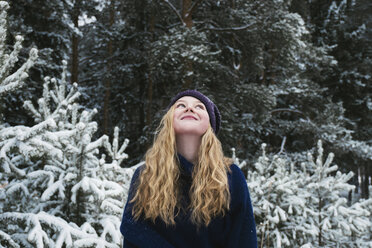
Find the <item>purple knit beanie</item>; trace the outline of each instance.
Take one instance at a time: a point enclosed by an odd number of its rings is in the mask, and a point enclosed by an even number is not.
[[[205,106],[209,115],[210,123],[213,129],[215,134],[218,134],[220,127],[221,122],[221,118],[220,113],[217,107],[208,97],[196,90],[187,90],[177,94],[175,97],[173,97],[169,105],[168,104],[168,109],[179,99],[185,96],[191,96],[196,98],[202,102]]]

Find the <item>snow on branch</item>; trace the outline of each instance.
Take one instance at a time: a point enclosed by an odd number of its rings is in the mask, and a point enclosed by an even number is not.
[[[48,201],[54,193],[58,190],[60,198],[63,199],[65,198],[64,189],[65,191],[64,182],[63,180],[58,180],[58,181],[53,183],[49,185],[48,186],[48,187],[43,193],[41,197],[41,200],[44,201]]]
[[[280,109],[275,109],[270,112],[272,114],[274,114],[282,112],[288,112],[298,114],[302,116],[307,120],[309,120],[309,116],[308,118],[304,113],[299,110],[294,109],[282,108],[278,108]]]
[[[243,26],[237,27],[228,27],[224,28],[210,27],[201,28],[200,31],[204,31],[208,30],[220,32],[231,32],[242,31],[248,29],[256,23],[254,22]]]
[[[16,41],[13,47],[13,51],[7,56],[5,56],[9,59],[5,60],[0,69],[0,77],[3,78],[3,74],[4,76],[6,72],[10,71],[10,70],[15,64],[18,60],[18,56],[20,51],[22,47],[22,45],[21,45],[23,41],[24,40],[22,36],[17,35],[15,38],[15,42]]]
[[[0,230],[0,239],[3,241],[9,242],[8,243],[10,246],[10,248],[20,248],[20,246],[16,243],[14,241],[11,236],[4,232]]]
[[[37,53],[37,49],[34,48],[30,50],[28,60],[16,71],[12,74],[8,75],[18,60],[18,55],[22,48],[21,44],[23,40],[23,36],[16,36],[15,39],[16,41],[13,47],[13,51],[9,54],[6,53],[7,27],[7,11],[9,7],[8,3],[4,1],[0,1],[0,96],[4,94],[12,91],[21,86],[23,82],[28,76],[27,71],[32,67],[38,56]]]
[[[6,54],[6,41],[7,29],[6,25],[7,15],[7,10],[10,6],[5,2],[1,0],[0,27],[0,90],[0,96],[9,93],[22,86],[24,81],[28,76],[27,72],[33,65],[38,57],[37,53],[37,49],[33,48],[30,51],[28,60],[17,70],[13,74],[9,75],[10,72],[18,60],[18,55],[22,48],[21,44],[23,40],[23,36],[16,36],[15,39],[16,41],[13,47],[13,51],[9,54]]]
[[[29,196],[29,192],[26,186],[21,182],[13,184],[11,186],[7,188],[6,193],[9,195],[14,195],[19,191],[23,192],[25,197],[27,198]],[[17,195],[19,195],[18,193]]]
[[[109,155],[112,157],[117,164],[119,166],[124,159],[128,158],[128,156],[124,151],[127,147],[129,143],[129,139],[125,139],[123,143],[119,149],[119,128],[117,127],[115,127],[114,132],[113,144],[112,145],[108,142],[108,138],[104,143],[104,146]]]
[[[109,239],[105,236],[110,236],[112,240],[116,243],[120,243],[121,239],[121,234],[116,230],[120,229],[120,226],[114,224],[116,221],[111,218],[113,217],[108,217],[101,220],[100,223],[104,228],[103,233],[102,231],[101,237],[104,237],[104,240],[108,240]]]
[[[67,247],[88,247],[81,240],[92,240],[91,244],[97,244],[102,245],[99,247],[117,247],[101,239],[95,234],[85,231],[84,231],[75,225],[71,225],[61,218],[49,214],[45,212],[40,212],[36,214],[28,213],[23,213],[9,212],[7,213],[0,214],[0,220],[5,221],[9,224],[21,223],[25,224],[30,230],[28,233],[28,241],[35,245],[36,248],[48,246],[46,247],[63,247],[65,243]],[[10,237],[11,242],[15,243],[18,241],[16,236],[12,238],[9,234],[2,233],[3,236]],[[51,237],[57,237],[55,242]]]
[[[85,239],[81,239],[75,242],[74,243],[75,247],[87,247],[108,248],[117,248],[117,244],[113,244],[101,238],[83,238]]]

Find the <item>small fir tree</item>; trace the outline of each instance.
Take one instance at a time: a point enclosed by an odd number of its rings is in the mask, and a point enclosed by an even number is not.
[[[103,136],[96,140],[92,140],[93,135],[97,128],[97,124],[91,120],[96,111],[86,111],[75,102],[79,95],[76,84],[69,88],[66,81],[66,63],[64,63],[64,71],[61,80],[45,78],[43,97],[39,99],[37,107],[30,102],[26,101],[25,106],[33,115],[36,123],[34,127],[12,126],[0,129],[1,145],[1,158],[2,180],[9,181],[0,191],[2,212],[0,216],[1,221],[0,228],[3,240],[1,244],[6,246],[21,247],[61,247],[65,245],[69,247],[118,247],[121,242],[121,236],[118,232],[123,208],[131,176],[135,168],[125,169],[121,168],[120,163],[128,157],[124,151],[128,143],[127,139],[120,147],[118,141],[120,131],[116,127],[112,144],[109,141],[107,136]],[[111,162],[106,162],[106,156],[97,157],[99,148],[104,148]]]
[[[17,247],[41,247],[45,246],[60,247],[64,245],[68,247],[119,247],[122,235],[118,232],[125,198],[133,169],[122,169],[119,165],[127,156],[124,151],[128,143],[128,139],[120,147],[118,143],[119,130],[115,129],[113,144],[110,143],[106,135],[96,140],[92,140],[93,135],[97,128],[96,123],[91,120],[96,111],[86,111],[75,102],[79,95],[76,84],[68,88],[66,81],[66,63],[64,63],[65,70],[61,80],[45,78],[43,96],[38,102],[38,106],[34,106],[31,102],[25,102],[25,106],[33,115],[37,123],[34,127],[12,126],[0,129],[1,145],[1,158],[2,180],[9,182],[1,189],[1,227],[2,245]],[[111,162],[107,163],[105,157],[97,158],[98,148],[105,148],[106,152],[110,157]]]
[[[276,155],[271,158],[265,153],[265,145],[262,146],[263,153],[256,163],[254,172],[249,173],[247,179],[254,208],[260,247],[368,247],[372,245],[370,233],[372,216],[371,215],[372,199],[358,201],[351,205],[347,201],[341,194],[355,187],[347,183],[353,175],[352,171],[346,175],[337,170],[337,165],[331,165],[334,156],[331,152],[324,163],[323,158],[323,148],[319,140],[316,162],[310,152],[307,161],[301,163],[301,168],[296,168],[295,163],[289,159]],[[305,156],[298,156],[297,159]]]
[[[128,139],[119,147],[119,128],[115,129],[113,142],[111,144],[107,136],[103,136],[96,140],[91,140],[98,126],[92,119],[96,111],[88,111],[76,103],[79,94],[76,84],[69,86],[66,80],[67,63],[63,62],[64,71],[60,80],[45,78],[43,94],[36,105],[29,101],[25,101],[24,106],[33,116],[36,124],[30,127],[20,125],[16,126],[0,125],[0,246],[10,247],[120,247],[121,236],[118,231],[123,208],[131,177],[136,167],[125,169],[120,168],[121,162],[129,156],[124,152],[128,143]],[[27,76],[27,70],[31,67],[37,56],[36,48],[31,51],[29,60],[14,73],[9,75],[11,69],[16,62],[22,38],[18,37],[14,50],[10,55],[6,54],[4,45],[5,37],[1,34],[1,75],[0,94],[10,93],[22,85]],[[6,34],[5,17],[8,4],[0,1],[1,13],[1,33]],[[110,157],[110,162],[106,162],[106,155],[98,156],[100,148],[104,148],[105,152]]]

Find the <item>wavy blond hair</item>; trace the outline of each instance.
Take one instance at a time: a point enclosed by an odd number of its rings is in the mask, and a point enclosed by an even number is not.
[[[132,213],[136,221],[140,218],[149,219],[154,222],[158,218],[168,225],[175,225],[175,217],[181,209],[186,210],[184,206],[180,206],[179,202],[181,189],[179,184],[180,170],[176,147],[176,140],[173,125],[173,119],[174,107],[171,107],[169,111],[164,115],[157,130],[153,145],[146,153],[145,158],[145,166],[136,182],[137,190],[130,202],[134,204]],[[221,144],[210,126],[203,136],[198,155],[198,163],[194,167],[192,175],[192,183],[189,194],[190,198],[190,206],[186,207],[191,211],[191,221],[198,226],[203,225],[207,226],[215,216],[224,216],[229,209],[230,195],[227,174],[230,168],[232,160],[224,157]]]

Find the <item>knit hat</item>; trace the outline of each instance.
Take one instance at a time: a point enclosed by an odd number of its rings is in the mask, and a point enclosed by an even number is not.
[[[220,113],[217,107],[208,97],[196,90],[187,90],[177,94],[175,97],[173,97],[169,105],[168,104],[168,109],[179,99],[185,96],[191,96],[196,98],[202,102],[205,106],[209,115],[210,123],[213,129],[215,134],[218,134],[220,127],[221,122],[221,118]]]

